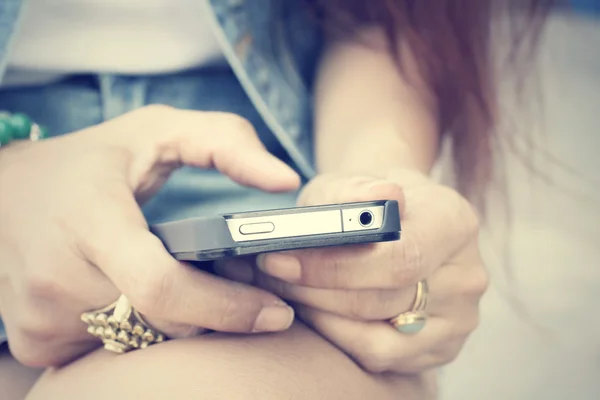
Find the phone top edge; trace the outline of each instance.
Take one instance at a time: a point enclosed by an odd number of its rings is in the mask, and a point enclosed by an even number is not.
[[[273,209],[269,209],[254,211],[235,213],[222,214],[223,217],[227,219],[246,218],[258,216],[267,216],[279,214],[293,214],[306,212],[310,212],[313,210],[321,210],[323,211],[348,208],[373,207],[374,206],[383,206],[390,203],[397,203],[397,200],[376,200],[372,201],[354,202],[330,204],[292,207]]]

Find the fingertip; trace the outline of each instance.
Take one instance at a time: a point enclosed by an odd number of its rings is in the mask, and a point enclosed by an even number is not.
[[[293,323],[295,314],[293,309],[289,306],[283,303],[263,308],[256,319],[252,332],[254,333],[271,332],[277,332],[287,330]]]
[[[290,191],[298,189],[301,184],[301,179],[298,173],[292,168],[281,160],[269,154],[269,158],[271,158],[270,165],[265,165],[265,172],[271,175],[271,180],[269,183],[269,188],[274,191]]]
[[[270,192],[283,192],[295,190],[300,186],[301,182],[300,176],[289,166],[281,160],[262,149],[256,150],[249,150],[236,154],[229,154],[227,162],[223,162],[218,169],[240,184],[251,187],[255,187]]]

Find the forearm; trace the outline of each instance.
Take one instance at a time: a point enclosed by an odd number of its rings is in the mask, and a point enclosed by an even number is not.
[[[384,35],[379,31],[365,29],[362,33],[369,42],[369,47],[356,39],[329,44],[320,66],[316,92],[315,123],[315,145],[317,168],[319,172],[348,172],[378,174],[399,167],[415,168],[427,173],[437,157],[439,137],[435,106],[420,79],[415,67],[406,64],[404,75],[400,73],[393,57],[385,48]]]

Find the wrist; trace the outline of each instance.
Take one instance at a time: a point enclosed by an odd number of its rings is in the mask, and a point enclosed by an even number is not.
[[[385,179],[402,174],[410,173],[427,177],[430,173],[432,166],[429,162],[424,161],[414,154],[408,146],[404,145],[388,146],[383,145],[374,149],[370,149],[365,146],[358,146],[354,149],[349,149],[342,155],[335,158],[330,161],[326,160],[319,163],[317,170],[320,174],[325,173],[344,174],[367,175]]]
[[[317,169],[319,173],[364,174],[378,176],[386,176],[391,171],[399,169],[413,170],[428,176],[436,160],[438,153],[438,147],[437,140],[423,139],[432,135],[412,135],[418,137],[424,140],[411,140],[403,136],[400,129],[394,124],[383,124],[375,125],[371,123],[368,128],[358,129],[352,132],[329,139],[325,137],[317,138]]]

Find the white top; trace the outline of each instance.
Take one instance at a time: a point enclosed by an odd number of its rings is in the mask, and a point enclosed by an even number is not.
[[[221,61],[223,57],[218,44],[212,33],[202,1],[194,0],[29,0],[25,8],[22,23],[10,53],[9,68],[13,71],[36,71],[62,74],[71,73],[106,72],[129,74],[163,73],[177,71]]]

